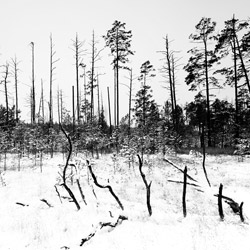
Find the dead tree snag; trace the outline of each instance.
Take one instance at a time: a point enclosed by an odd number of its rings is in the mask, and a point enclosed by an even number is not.
[[[218,207],[219,213],[221,220],[224,220],[224,216],[222,204],[222,194],[223,186],[224,185],[220,184],[218,198]]]
[[[122,210],[124,210],[124,208],[121,202],[117,196],[114,192],[111,186],[109,185],[104,186],[104,185],[99,184],[95,175],[90,164],[89,165],[89,161],[87,161],[88,168],[93,180],[95,185],[100,188],[107,188],[111,194],[115,199]]]
[[[146,188],[146,201],[148,210],[150,217],[152,214],[152,210],[150,202],[150,195],[151,189],[150,191],[151,187],[152,181],[148,184],[147,180],[146,179],[145,175],[142,171],[142,161],[139,155],[137,155],[139,160],[139,170],[144,183]]]
[[[72,199],[76,206],[78,210],[80,210],[80,206],[73,193],[69,187],[68,186],[66,180],[66,176],[67,168],[69,164],[69,162],[72,152],[72,143],[70,137],[63,128],[61,124],[60,127],[63,133],[67,139],[68,141],[69,146],[69,150],[65,166],[63,170],[63,174],[62,177],[63,181],[62,185],[66,190]]]
[[[186,195],[187,179],[187,169],[186,165],[184,171],[184,175],[183,190],[182,202],[183,206],[183,214],[185,218],[187,214],[186,207]]]

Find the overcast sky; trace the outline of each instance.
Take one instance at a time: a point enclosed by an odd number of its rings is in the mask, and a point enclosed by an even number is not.
[[[5,1],[0,0],[1,16],[0,62],[1,65],[15,56],[20,61],[19,84],[21,117],[28,120],[29,110],[27,101],[31,83],[31,52],[30,41],[35,43],[35,77],[37,105],[40,97],[40,83],[43,78],[46,93],[48,101],[49,77],[49,37],[52,32],[56,57],[61,59],[56,65],[54,87],[54,97],[56,97],[56,91],[58,87],[64,91],[64,95],[68,103],[67,108],[71,110],[70,104],[71,86],[75,84],[74,57],[72,49],[72,42],[77,32],[80,40],[84,42],[83,49],[90,50],[91,33],[94,29],[97,39],[101,42],[97,45],[100,49],[105,45],[102,36],[112,27],[112,23],[116,20],[126,23],[126,30],[132,30],[132,48],[135,52],[130,65],[134,70],[135,75],[139,74],[140,65],[148,59],[154,65],[158,75],[157,80],[152,81],[152,86],[154,90],[154,97],[160,106],[169,96],[167,90],[161,87],[165,85],[157,70],[162,66],[162,55],[156,52],[164,49],[164,42],[163,38],[167,33],[171,42],[172,49],[180,51],[176,56],[181,58],[181,65],[177,77],[178,84],[177,89],[177,98],[181,104],[191,100],[193,95],[189,93],[184,81],[185,73],[181,70],[188,60],[187,50],[193,46],[189,41],[188,36],[195,31],[195,26],[202,17],[210,17],[217,22],[217,29],[223,27],[224,21],[229,19],[234,15],[239,19],[249,19],[250,2],[246,0],[211,0],[207,1],[201,0],[128,0],[124,1],[116,0],[12,0]],[[105,49],[102,54],[102,58],[98,63],[98,72],[106,75],[100,76],[100,85],[102,85],[102,94],[105,107],[107,102],[106,86],[113,87],[113,75],[110,64],[109,50]],[[127,88],[123,86],[121,90],[121,99],[123,106],[122,115],[126,114]],[[90,56],[87,52],[82,61],[89,67]],[[125,84],[129,82],[124,71],[119,80]],[[11,82],[9,92],[12,105],[14,94],[12,84]],[[3,93],[3,86],[0,86],[0,103],[4,104]],[[138,90],[139,83],[136,83],[134,92]],[[225,96],[230,95],[230,91],[222,93]]]

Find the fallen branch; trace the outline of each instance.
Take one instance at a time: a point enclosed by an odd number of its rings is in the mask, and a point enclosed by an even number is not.
[[[84,243],[88,241],[94,236],[95,236],[96,233],[103,228],[108,226],[109,227],[115,228],[117,226],[123,222],[121,221],[127,220],[129,219],[125,216],[121,215],[118,216],[120,217],[118,217],[116,222],[115,223],[109,222],[100,222],[99,224],[99,228],[97,228],[94,232],[90,233],[87,237],[82,239],[80,245],[81,246],[83,246]]]
[[[170,179],[166,181],[179,184],[183,184],[184,182],[183,181],[179,181],[171,180]],[[201,187],[199,185],[192,183],[187,182],[186,184],[192,186],[197,187]]]
[[[54,207],[45,199],[41,199],[41,201],[45,203],[47,206],[51,208],[52,207]]]
[[[76,179],[76,182],[80,193],[83,201],[85,204],[86,206],[87,204],[87,203],[84,195],[82,189],[80,185],[79,179]]]
[[[61,203],[62,203],[61,197],[56,185],[54,185],[55,189]]]
[[[146,188],[146,201],[148,210],[150,217],[152,214],[152,210],[150,202],[150,192],[152,181],[148,184],[144,173],[142,171],[142,161],[139,155],[139,154],[137,155],[139,162],[139,170],[144,183]]]
[[[183,173],[185,172],[180,168],[177,166],[172,162],[167,159],[164,158],[162,159],[171,165],[179,171]],[[192,177],[189,175],[187,175],[187,179],[188,178],[193,181],[197,182],[197,180],[196,180]]]
[[[97,187],[105,189],[106,188],[108,189],[111,194],[115,199],[122,210],[124,210],[124,208],[121,202],[117,196],[114,192],[111,186],[109,185],[104,186],[104,185],[99,184],[95,175],[93,172],[91,165],[90,166],[89,161],[87,161],[88,168],[94,182]]]
[[[21,202],[16,202],[17,205],[24,206],[30,206],[28,204],[20,203]]]
[[[76,172],[76,181],[80,194],[82,199],[85,204],[86,206],[87,204],[87,203],[81,187],[79,179],[80,179],[79,176],[79,170],[77,166],[74,164],[73,163],[69,164],[69,165],[74,167]]]

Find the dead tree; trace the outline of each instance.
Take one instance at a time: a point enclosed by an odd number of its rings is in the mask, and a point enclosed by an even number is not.
[[[222,195],[217,194],[213,196],[219,197],[218,198],[218,200],[220,195],[222,200],[223,198],[225,201],[230,207],[234,213],[239,215],[242,222],[246,221],[245,220],[243,214],[243,206],[244,202],[241,202],[241,204],[238,203],[231,198],[221,194]]]
[[[222,194],[223,186],[221,183],[219,188],[218,203],[218,209],[221,220],[224,220],[224,216],[222,202]]]
[[[85,204],[86,205],[87,205],[86,198],[85,200],[85,195],[83,193],[80,183],[80,177],[79,168],[74,164],[72,163],[68,165],[73,166],[76,172],[76,181],[80,194],[82,199]]]
[[[40,120],[44,125],[45,120],[45,116],[44,103],[44,96],[43,85],[43,81],[41,78],[41,94],[39,108],[38,115]]]
[[[13,74],[15,82],[15,113],[16,117],[15,117],[17,122],[19,121],[18,112],[19,114],[18,107],[18,73],[19,69],[18,66],[19,62],[17,60],[16,55],[14,59],[13,58],[11,59],[12,63],[13,70]]]
[[[124,208],[121,202],[117,196],[114,192],[111,186],[109,185],[105,185],[107,186],[99,184],[95,175],[90,164],[89,165],[89,161],[87,161],[88,168],[93,180],[95,185],[100,188],[104,189],[107,188],[111,194],[115,199],[118,204],[123,211],[124,209]]]
[[[116,222],[115,223],[109,222],[100,222],[97,229],[93,232],[88,235],[87,237],[82,239],[80,245],[81,246],[83,246],[84,243],[88,241],[93,237],[94,237],[96,233],[97,233],[99,229],[100,230],[105,227],[109,227],[114,228],[120,224],[123,222],[121,221],[127,220],[129,219],[125,216],[121,215],[118,216],[120,217],[118,217]]]
[[[5,100],[6,110],[6,114],[5,121],[6,125],[8,124],[9,120],[9,109],[8,90],[8,86],[9,80],[8,82],[9,70],[9,64],[7,61],[5,65],[2,66],[4,67],[3,74],[4,74],[3,77],[2,83],[4,84]]]
[[[68,141],[69,146],[69,150],[67,158],[64,169],[63,168],[63,173],[62,177],[63,181],[62,185],[66,190],[72,199],[76,206],[78,210],[80,210],[80,206],[78,202],[70,188],[68,187],[66,177],[67,168],[69,164],[69,162],[72,152],[72,143],[70,137],[66,132],[62,126],[61,124],[60,127],[63,133],[67,139]]]
[[[34,124],[35,122],[36,111],[35,94],[35,84],[34,67],[34,42],[32,42],[30,43],[32,50],[32,79],[31,96],[31,123]]]
[[[109,87],[107,87],[108,100],[108,104],[109,116],[109,120],[110,132],[110,136],[112,134],[112,130],[111,115],[111,111],[110,102],[110,98]]]
[[[73,40],[73,49],[75,56],[75,60],[76,78],[76,108],[77,114],[76,112],[77,123],[80,124],[80,96],[79,79],[79,68],[81,65],[81,57],[83,53],[82,46],[83,46],[83,42],[79,41],[78,36],[77,32],[75,40]]]
[[[183,214],[185,218],[187,214],[186,207],[186,195],[187,179],[187,169],[186,165],[184,171],[184,175],[183,190],[182,200],[183,208]]]
[[[100,54],[103,49],[99,50],[97,48],[98,41],[95,39],[95,35],[94,30],[92,34],[91,49],[91,62],[90,79],[90,100],[90,117],[91,123],[93,122],[94,110],[94,89],[97,85],[95,83],[97,79],[95,76],[96,61],[100,60]]]
[[[152,181],[148,184],[147,180],[146,179],[145,175],[142,171],[142,161],[139,155],[136,156],[138,156],[139,164],[139,170],[144,183],[146,188],[146,202],[148,210],[150,217],[152,214],[152,210],[150,202],[151,187]]]
[[[56,68],[55,65],[56,62],[60,60],[58,59],[54,59],[56,52],[54,49],[54,46],[52,38],[52,34],[50,34],[50,90],[49,113],[49,123],[51,127],[53,124],[53,98],[52,94],[53,90],[52,88],[54,79],[54,72]],[[60,124],[60,121],[59,122]]]

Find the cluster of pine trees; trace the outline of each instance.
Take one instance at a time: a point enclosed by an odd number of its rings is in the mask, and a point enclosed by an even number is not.
[[[111,28],[103,38],[111,54],[114,77],[114,102],[111,107],[109,89],[107,89],[109,103],[108,112],[109,116],[105,117],[104,108],[100,100],[98,76],[95,65],[101,51],[97,49],[97,44],[94,33],[92,37],[92,55],[90,70],[85,71],[86,67],[82,60],[82,44],[76,35],[73,45],[76,70],[76,86],[72,86],[72,113],[63,108],[62,97],[58,91],[58,124],[53,121],[53,103],[52,99],[53,77],[56,63],[54,46],[51,34],[50,86],[49,113],[49,121],[44,120],[44,105],[41,100],[38,113],[36,112],[34,78],[32,76],[32,85],[30,98],[31,116],[30,124],[19,121],[18,92],[16,86],[16,106],[10,107],[8,100],[9,64],[4,65],[3,79],[1,82],[5,89],[5,105],[0,105],[0,121],[1,145],[0,150],[22,149],[27,150],[38,148],[52,152],[56,150],[62,150],[65,142],[61,133],[59,123],[63,125],[71,134],[76,150],[88,150],[93,153],[105,150],[123,150],[133,152],[150,153],[165,152],[170,148],[176,149],[206,146],[210,147],[233,148],[238,144],[241,139],[248,139],[250,132],[249,124],[250,120],[250,88],[249,77],[250,55],[250,32],[249,21],[241,21],[233,18],[225,22],[223,30],[216,31],[216,23],[209,18],[202,18],[195,28],[195,32],[190,35],[190,39],[195,45],[188,53],[190,57],[184,68],[186,72],[185,84],[189,86],[191,91],[197,92],[193,101],[182,106],[178,105],[178,97],[176,93],[176,79],[178,75],[178,59],[175,51],[171,50],[168,36],[165,37],[165,50],[161,52],[164,58],[164,64],[160,72],[166,79],[170,95],[163,107],[158,106],[154,98],[150,83],[154,81],[156,71],[150,61],[146,61],[141,65],[139,78],[140,88],[132,99],[133,69],[128,66],[129,58],[136,53],[131,49],[132,30],[127,31],[125,23],[115,21]],[[128,114],[120,119],[120,71],[127,71],[130,75]],[[213,93],[213,89],[223,89],[226,84],[234,88],[234,103],[218,99]],[[84,99],[81,100],[79,92],[79,79],[82,75],[84,79]],[[12,62],[13,74],[17,85],[18,62],[14,58]],[[94,100],[94,92],[97,92],[98,100]],[[111,112],[114,119],[111,123]],[[79,74],[83,68],[84,74]],[[31,46],[34,50],[34,42]]]

